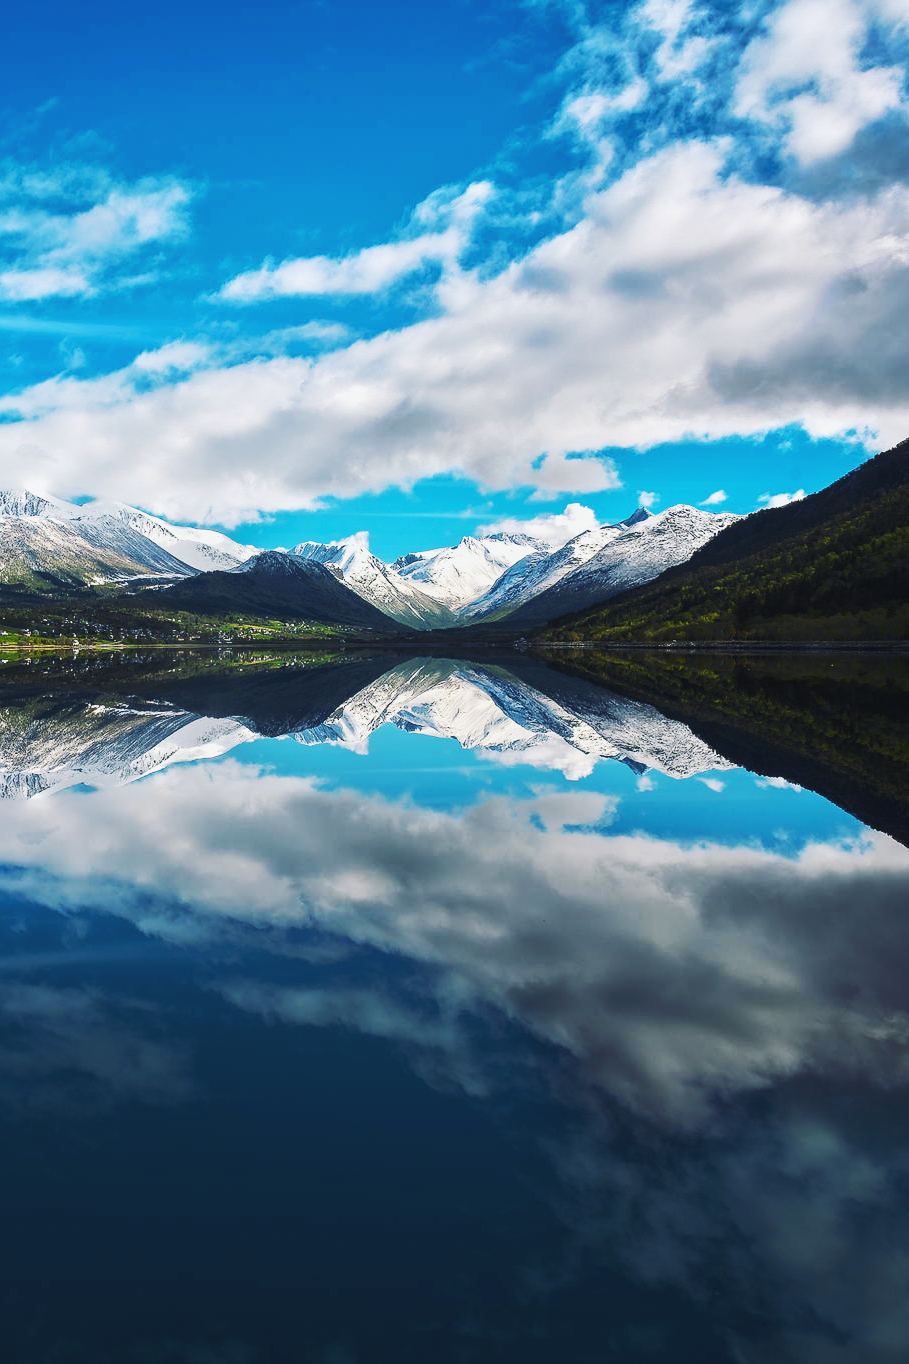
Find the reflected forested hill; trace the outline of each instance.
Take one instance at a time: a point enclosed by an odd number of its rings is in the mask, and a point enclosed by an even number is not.
[[[550,650],[544,654],[547,664],[567,676],[584,679],[657,706],[666,714],[682,720],[727,759],[762,774],[780,777],[814,790],[860,819],[909,845],[909,658],[878,654],[801,653],[751,654]]]

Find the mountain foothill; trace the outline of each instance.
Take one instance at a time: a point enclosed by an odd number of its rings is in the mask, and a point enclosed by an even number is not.
[[[83,506],[24,491],[0,492],[0,606],[39,609],[50,601],[117,603],[118,608],[192,613],[197,616],[332,626],[384,635],[444,632],[612,643],[765,639],[782,643],[830,639],[905,639],[909,633],[909,440],[867,461],[832,485],[794,503],[741,516],[678,504],[654,515],[641,506],[619,523],[600,525],[556,545],[537,534],[504,532],[464,537],[454,546],[409,552],[388,564],[372,553],[362,532],[329,544],[306,540],[289,551],[260,550],[212,529],[175,525],[124,504],[91,502]]]

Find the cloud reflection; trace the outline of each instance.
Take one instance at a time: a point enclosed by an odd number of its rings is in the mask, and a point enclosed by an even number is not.
[[[752,845],[684,844],[651,836],[603,833],[616,802],[591,792],[540,792],[522,801],[495,796],[454,815],[345,790],[321,790],[310,780],[276,776],[228,761],[210,769],[171,769],[137,785],[12,807],[0,831],[0,858],[21,867],[19,890],[63,909],[90,905],[132,918],[143,930],[176,941],[205,942],[231,924],[312,927],[370,949],[402,956],[433,971],[438,994],[459,1000],[459,1008],[493,1007],[576,1058],[587,1079],[636,1112],[683,1127],[701,1124],[719,1099],[801,1073],[862,1074],[889,1086],[907,1077],[904,1043],[909,1035],[904,909],[909,896],[909,853],[881,834],[851,842],[810,844],[795,858]]]

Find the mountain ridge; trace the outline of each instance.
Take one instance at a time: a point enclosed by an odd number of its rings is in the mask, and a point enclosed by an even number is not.
[[[155,598],[177,609],[210,614],[245,612],[276,618],[355,626],[387,633],[399,630],[398,623],[360,596],[325,565],[272,550],[263,552],[233,569],[203,572],[155,592]]]
[[[875,456],[819,492],[782,507],[763,510],[727,528],[656,581],[623,594],[610,603],[570,615],[548,629],[542,638],[616,641],[763,639],[778,642],[909,639],[909,444],[908,440]]]

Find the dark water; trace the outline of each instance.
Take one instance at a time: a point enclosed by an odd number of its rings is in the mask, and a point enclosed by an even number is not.
[[[0,1238],[3,1359],[11,1364],[603,1364],[902,1364],[909,1354],[909,913],[907,665],[867,660],[584,660],[581,676],[524,656],[467,660],[364,658],[312,664],[164,656],[4,667],[0,680]]]

